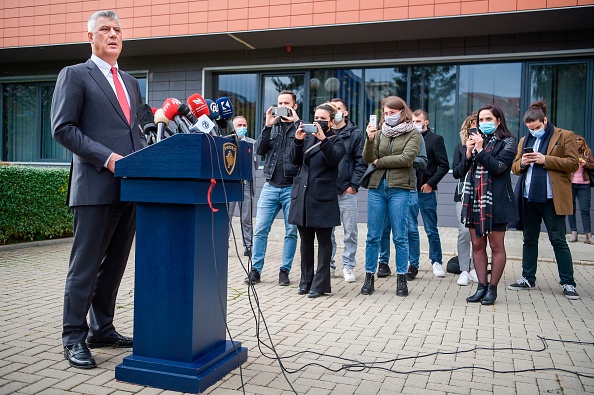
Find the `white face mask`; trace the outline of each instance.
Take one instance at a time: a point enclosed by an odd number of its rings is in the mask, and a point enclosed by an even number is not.
[[[335,114],[334,121],[335,119],[335,123],[340,123],[344,119],[344,115],[342,111],[339,111]]]
[[[424,131],[423,130],[423,124],[416,124],[414,125],[416,129],[420,132]]]
[[[391,127],[393,127],[397,125],[400,119],[400,113],[397,113],[397,114],[385,116],[384,120],[387,125]]]

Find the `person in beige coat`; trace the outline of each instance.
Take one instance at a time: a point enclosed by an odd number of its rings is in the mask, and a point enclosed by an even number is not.
[[[575,288],[576,284],[574,280],[572,258],[565,236],[565,217],[573,213],[571,175],[578,167],[578,151],[574,133],[554,126],[546,117],[546,106],[543,101],[532,103],[523,120],[529,130],[528,134],[519,141],[517,153],[512,168],[513,173],[521,177],[516,186],[516,196],[520,219],[517,229],[523,231],[522,277],[507,288],[514,290],[527,290],[535,287],[538,255],[538,245],[541,222],[544,220],[548,235],[556,257],[561,286],[567,299],[580,299]]]

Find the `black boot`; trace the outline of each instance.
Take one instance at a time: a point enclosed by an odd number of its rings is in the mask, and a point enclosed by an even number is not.
[[[481,283],[479,283],[476,291],[475,294],[466,298],[466,301],[470,303],[477,303],[481,301],[485,295],[487,291],[487,285],[485,285]]]
[[[493,305],[497,297],[497,287],[498,286],[489,284],[486,293],[482,299],[481,302],[482,305]]]
[[[403,296],[403,297],[408,295],[408,291],[407,284],[406,274],[397,274],[397,284],[396,295],[399,296]]]
[[[364,283],[361,289],[360,293],[364,295],[371,295],[374,291],[374,273],[366,273],[366,275]]]

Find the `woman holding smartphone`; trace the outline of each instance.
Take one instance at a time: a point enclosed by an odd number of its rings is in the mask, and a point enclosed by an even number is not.
[[[374,275],[377,268],[380,243],[384,220],[388,216],[391,225],[396,252],[397,296],[408,296],[406,275],[408,267],[408,216],[411,190],[416,190],[413,162],[419,153],[421,134],[416,132],[412,119],[412,112],[404,100],[396,96],[390,96],[381,101],[382,116],[378,127],[370,122],[366,129],[368,138],[363,149],[363,159],[367,162],[375,165],[376,169],[370,176],[368,184],[368,231],[366,243],[366,277],[360,293],[368,296],[374,292]]]
[[[570,228],[572,233],[568,242],[577,242],[578,238],[576,215],[575,215],[577,206],[575,202],[579,203],[583,229],[585,235],[585,239],[584,243],[589,244],[594,244],[594,240],[592,239],[591,228],[590,203],[591,199],[591,186],[590,174],[587,170],[594,171],[594,158],[583,136],[576,135],[576,142],[578,149],[578,157],[579,165],[578,170],[571,175],[572,183],[573,214],[567,216]]]
[[[337,135],[332,127],[337,108],[329,102],[316,106],[314,122],[316,133],[312,133],[306,125],[300,124],[296,132],[290,155],[292,163],[300,166],[300,171],[293,180],[290,211],[288,221],[297,226],[301,241],[300,249],[301,255],[301,277],[298,291],[300,295],[308,294],[308,298],[315,298],[331,292],[330,265],[332,250],[331,236],[333,227],[340,225],[340,213],[336,188],[336,181],[338,177],[338,166],[345,153],[344,141]],[[314,274],[314,238],[318,240],[318,266]]]
[[[516,140],[507,128],[503,111],[495,104],[481,106],[477,113],[477,122],[480,132],[470,135],[466,143],[466,151],[464,160],[460,162],[455,170],[460,174],[466,174],[462,195],[462,206],[461,221],[469,228],[473,250],[473,261],[479,282],[475,294],[465,299],[470,303],[480,303],[484,305],[493,305],[497,297],[497,286],[502,276],[506,261],[506,254],[504,240],[507,224],[519,220],[511,183],[510,170],[516,154]],[[486,249],[488,243],[492,253],[490,280],[487,269],[488,259]]]

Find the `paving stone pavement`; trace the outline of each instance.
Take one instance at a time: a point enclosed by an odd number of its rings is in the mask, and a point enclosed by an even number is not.
[[[541,257],[536,288],[529,291],[509,291],[504,286],[521,276],[521,232],[509,231],[506,236],[507,264],[495,306],[467,304],[465,299],[476,287],[456,285],[457,276],[449,274],[444,278],[433,277],[428,256],[428,243],[421,227],[421,268],[417,279],[409,283],[410,296],[404,298],[395,296],[396,276],[376,280],[376,292],[370,296],[359,295],[364,275],[365,224],[360,224],[355,283],[345,283],[341,277],[332,278],[332,294],[315,299],[297,295],[297,285],[300,273],[298,249],[290,276],[292,284],[286,288],[277,285],[283,234],[282,220],[276,220],[270,235],[262,282],[255,287],[266,326],[260,321],[260,348],[256,336],[256,324],[247,287],[243,282],[245,259],[236,255],[234,247],[229,250],[228,322],[232,336],[248,348],[248,362],[206,390],[206,394],[394,394],[575,394],[594,393],[594,379],[560,371],[542,370],[517,373],[495,373],[491,370],[503,371],[558,368],[594,376],[594,246],[580,242],[570,244],[580,300],[566,300],[559,286],[554,256],[545,233],[541,235]],[[60,341],[63,291],[71,239],[0,247],[0,394],[173,394],[177,393],[115,381],[114,369],[130,351],[117,349],[95,349],[93,353],[99,366],[91,370],[73,369],[64,358]],[[122,334],[133,335],[134,257],[132,253],[118,296],[115,325]],[[455,253],[457,229],[440,228],[445,261]],[[539,337],[587,342],[580,344],[548,341],[545,351]],[[272,343],[286,370],[284,374],[269,347]],[[338,227],[338,257],[342,252],[341,231]],[[237,219],[233,222],[236,234],[240,234]]]

